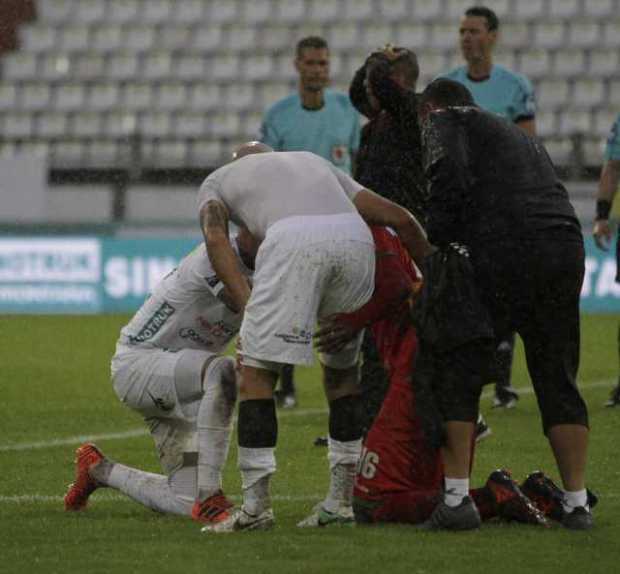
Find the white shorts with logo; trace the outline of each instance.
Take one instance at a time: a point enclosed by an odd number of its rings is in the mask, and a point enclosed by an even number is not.
[[[156,348],[136,348],[119,344],[112,362],[112,379],[113,387],[121,402],[140,413],[145,419],[155,442],[162,468],[166,474],[171,474],[183,465],[184,453],[197,452],[196,418],[203,394],[202,385],[202,374],[205,363],[218,355],[207,351],[187,349],[172,352]]]
[[[241,331],[241,341],[244,364],[255,366],[270,363],[313,364],[312,336],[318,320],[333,314],[355,311],[369,300],[374,290],[375,250],[370,231],[357,214],[339,214],[330,216],[315,216],[293,217],[280,221],[270,227],[257,255],[252,293],[245,310]],[[334,355],[321,354],[321,362],[335,368],[347,368],[357,363],[362,336],[342,352]]]

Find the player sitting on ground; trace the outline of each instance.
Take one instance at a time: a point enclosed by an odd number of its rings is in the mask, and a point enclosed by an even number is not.
[[[113,386],[121,402],[143,415],[156,445],[164,475],[153,474],[112,462],[93,444],[84,444],[76,450],[76,478],[64,497],[65,510],[77,511],[85,508],[91,493],[99,487],[107,486],[117,489],[136,501],[159,512],[187,515],[202,523],[213,523],[226,519],[232,506],[221,490],[221,475],[227,456],[237,388],[233,358],[220,356],[226,346],[238,332],[243,317],[233,306],[227,291],[216,275],[203,242],[156,286],[152,294],[121,333],[111,365]],[[243,228],[232,242],[236,249],[240,268],[247,279],[257,247],[253,237]]]
[[[356,313],[331,317],[317,334],[319,349],[332,352],[365,326],[371,328],[390,379],[390,387],[381,409],[364,441],[355,487],[353,505],[356,521],[361,523],[388,522],[422,523],[428,519],[441,498],[443,472],[440,450],[427,439],[422,418],[416,408],[416,399],[411,379],[417,347],[416,333],[410,319],[409,306],[421,283],[419,274],[397,237],[386,228],[372,227],[376,249],[375,291],[371,300]],[[547,526],[548,522],[543,514],[530,500],[506,470],[495,470],[489,477],[484,487],[470,491],[483,519],[499,518]],[[562,504],[552,482],[540,473],[534,473],[524,486],[546,512],[553,514]]]

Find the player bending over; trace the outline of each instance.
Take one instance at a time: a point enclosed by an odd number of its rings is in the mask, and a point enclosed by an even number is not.
[[[234,359],[220,355],[238,331],[243,317],[234,307],[226,289],[216,276],[203,242],[156,286],[152,294],[121,332],[111,366],[113,387],[120,400],[143,416],[154,440],[164,474],[153,474],[112,462],[93,444],[84,444],[76,450],[76,478],[64,497],[66,511],[79,511],[86,507],[90,494],[99,487],[113,487],[134,500],[156,511],[189,516],[202,524],[225,520],[232,505],[222,492],[221,475],[227,456],[237,388]],[[257,247],[253,237],[243,228],[232,242],[244,280],[248,279]]]

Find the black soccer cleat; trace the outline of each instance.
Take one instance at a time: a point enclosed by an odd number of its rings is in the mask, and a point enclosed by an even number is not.
[[[565,528],[573,530],[588,530],[594,528],[594,522],[591,510],[582,506],[580,507],[576,507],[571,513],[565,512],[561,523]]]
[[[435,508],[429,519],[420,525],[419,528],[425,530],[450,530],[457,531],[478,529],[481,524],[481,519],[477,507],[470,497],[466,495],[458,506],[454,507],[450,507],[442,500]]]
[[[520,488],[523,492],[546,516],[558,521],[562,521],[564,514],[563,504],[564,494],[562,490],[547,476],[541,471],[536,471],[527,476]]]
[[[612,391],[609,398],[604,405],[607,407],[615,407],[620,406],[620,380]]]

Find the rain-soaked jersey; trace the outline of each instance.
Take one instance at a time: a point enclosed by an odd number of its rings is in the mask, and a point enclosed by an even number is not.
[[[182,260],[180,264],[158,283],[149,297],[127,325],[121,331],[118,344],[132,348],[162,348],[173,351],[183,349],[207,350],[216,353],[222,352],[229,341],[238,333],[242,319],[242,314],[233,312],[217,296],[224,286],[216,275],[206,252],[205,244],[203,243]],[[250,271],[242,267],[244,273],[249,276]],[[236,243],[232,241],[233,249],[237,250]]]

